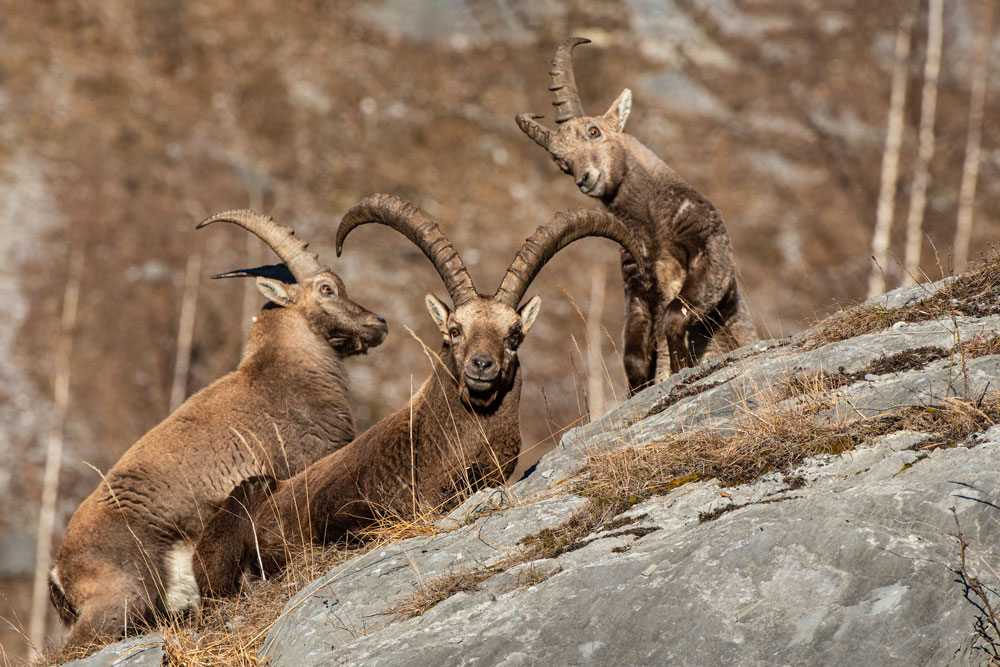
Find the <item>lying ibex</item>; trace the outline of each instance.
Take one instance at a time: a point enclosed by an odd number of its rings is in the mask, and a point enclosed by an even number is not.
[[[572,175],[582,193],[597,198],[633,232],[643,249],[642,258],[655,274],[651,288],[643,287],[637,279],[632,252],[621,253],[625,292],[624,364],[631,392],[707,357],[724,353],[756,339],[756,331],[739,288],[728,234],[718,210],[635,138],[623,131],[632,103],[631,91],[625,89],[602,117],[586,116],[578,95],[572,65],[572,48],[591,40],[577,37],[565,40],[556,50],[550,71],[558,129],[550,132],[534,120],[542,116],[519,113],[515,122],[533,140],[547,150],[561,170]]]
[[[198,227],[221,221],[234,223],[257,235],[272,248],[284,264],[221,274],[215,277],[255,276],[258,289],[269,299],[250,328],[239,367],[196,394],[129,448],[72,516],[50,577],[50,596],[63,622],[73,626],[65,645],[80,648],[98,637],[116,637],[159,612],[174,612],[199,604],[199,594],[190,566],[194,545],[212,511],[245,479],[264,474],[286,479],[353,440],[356,431],[347,394],[343,358],[381,344],[387,333],[386,321],[348,299],[341,278],[323,265],[291,231],[252,211],[230,211],[207,218]]]
[[[438,270],[454,305],[454,310],[429,293],[425,305],[444,338],[431,375],[406,406],[379,422],[346,447],[322,459],[284,483],[263,478],[243,485],[210,521],[195,552],[195,570],[202,593],[226,594],[233,590],[245,569],[275,571],[285,563],[287,543],[298,544],[314,539],[336,540],[382,513],[410,515],[415,507],[436,507],[463,488],[503,482],[513,472],[521,447],[519,412],[521,377],[517,349],[537,318],[541,301],[537,295],[516,309],[528,287],[543,265],[558,251],[577,239],[592,236],[610,238],[634,253],[639,251],[628,231],[610,214],[592,210],[558,215],[526,240],[493,296],[478,294],[462,260],[437,225],[408,203],[392,196],[374,195],[354,206],[343,219],[337,234],[338,253],[346,236],[359,225],[375,222],[394,228],[419,247]]]

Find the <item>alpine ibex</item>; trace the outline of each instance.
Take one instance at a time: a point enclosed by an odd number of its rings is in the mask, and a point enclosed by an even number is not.
[[[428,293],[425,304],[443,339],[432,373],[406,406],[380,421],[346,447],[322,459],[286,482],[258,479],[239,488],[208,524],[195,552],[195,570],[202,592],[219,595],[231,592],[245,569],[277,570],[285,563],[287,544],[301,544],[313,539],[335,540],[383,513],[409,515],[415,507],[437,507],[463,488],[503,482],[513,473],[521,446],[519,411],[521,376],[517,349],[539,315],[540,298],[536,295],[518,310],[518,305],[536,274],[555,253],[577,239],[596,235],[614,240],[635,254],[639,250],[627,229],[607,212],[581,210],[558,214],[525,241],[493,296],[480,295],[457,252],[438,227],[418,209],[394,196],[374,195],[354,206],[343,219],[337,233],[338,254],[347,235],[360,224],[381,223],[402,233],[423,251],[442,277],[455,309]]]
[[[229,211],[207,218],[198,227],[221,221],[236,224],[258,236],[273,249],[284,264],[230,272],[213,277],[255,276],[258,289],[269,299],[250,328],[238,368],[197,393],[130,447],[73,515],[50,575],[50,596],[64,624],[73,625],[65,645],[79,648],[99,637],[116,637],[159,612],[176,612],[199,604],[200,598],[190,565],[194,544],[215,507],[247,478],[264,474],[286,479],[353,440],[355,433],[353,414],[347,395],[344,358],[380,344],[387,334],[386,321],[349,299],[339,276],[323,265],[291,231],[252,211]]]
[[[756,330],[739,287],[728,233],[717,209],[639,141],[623,131],[632,103],[631,90],[625,89],[602,117],[586,116],[577,91],[572,64],[572,48],[591,40],[576,37],[565,40],[556,50],[550,71],[558,129],[552,132],[536,122],[538,115],[521,113],[515,118],[519,128],[548,152],[562,171],[572,175],[581,192],[599,200],[634,233],[643,250],[642,258],[655,276],[650,287],[643,287],[636,277],[634,254],[622,251],[622,269],[625,289],[624,364],[631,392],[672,372],[756,340]]]

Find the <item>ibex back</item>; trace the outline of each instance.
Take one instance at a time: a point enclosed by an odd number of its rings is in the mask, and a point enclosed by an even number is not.
[[[633,255],[622,250],[622,267],[625,289],[624,366],[631,392],[708,357],[729,351],[756,339],[756,330],[739,287],[728,233],[717,209],[634,137],[623,131],[632,103],[632,93],[626,88],[603,116],[586,116],[578,95],[572,68],[572,49],[588,39],[571,37],[557,48],[550,71],[558,128],[552,132],[539,124],[535,114],[518,114],[516,123],[533,140],[548,151],[561,170],[571,175],[582,193],[598,199],[634,233],[642,248],[642,258],[653,272],[653,285],[646,287],[637,280]]]

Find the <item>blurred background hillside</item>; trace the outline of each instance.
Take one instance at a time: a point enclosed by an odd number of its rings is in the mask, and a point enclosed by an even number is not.
[[[553,114],[547,71],[555,45],[573,34],[595,41],[576,50],[576,77],[588,112],[601,114],[624,87],[632,88],[635,103],[627,128],[718,206],[727,222],[742,280],[764,338],[788,335],[866,293],[898,26],[913,18],[892,255],[902,257],[904,223],[916,152],[927,29],[927,0],[628,0],[613,2],[503,0],[235,2],[0,0],[0,497],[0,618],[26,629],[46,443],[55,416],[53,386],[66,285],[79,285],[79,312],[70,329],[72,344],[54,549],[73,510],[126,448],[170,412],[172,385],[188,396],[236,366],[248,321],[263,302],[249,281],[209,281],[209,274],[274,261],[268,249],[240,229],[217,226],[195,233],[196,222],[219,209],[253,206],[291,227],[342,275],[353,298],[389,319],[390,336],[383,346],[348,364],[361,428],[401,406],[427,375],[428,361],[406,327],[436,349],[438,335],[423,307],[424,292],[446,295],[431,265],[397,233],[370,226],[354,232],[338,261],[332,248],[336,224],[353,202],[375,191],[409,197],[439,222],[461,253],[481,291],[493,290],[524,237],[562,208],[600,205],[582,195],[512,120],[519,111]],[[542,314],[524,345],[523,468],[553,446],[559,431],[587,417],[589,406],[625,394],[620,360],[621,286],[616,245],[589,239],[566,249],[540,274],[530,292],[543,295]],[[993,0],[945,2],[942,62],[924,228],[923,271],[932,278],[949,272],[967,132],[975,36]],[[1000,66],[989,73],[972,246],[973,259],[995,238],[1000,190],[1000,124],[997,119]],[[175,373],[185,276],[191,272],[187,303],[195,306],[188,373]],[[2,651],[11,659],[25,652],[19,633],[0,620]],[[897,261],[884,267],[891,288],[904,278]],[[586,358],[599,345],[604,364]]]

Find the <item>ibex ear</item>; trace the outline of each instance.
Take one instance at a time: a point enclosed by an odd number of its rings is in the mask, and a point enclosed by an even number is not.
[[[520,309],[519,314],[522,320],[522,334],[526,334],[533,324],[539,312],[541,301],[540,297],[536,295],[526,304]]]
[[[605,120],[616,128],[619,132],[623,130],[627,119],[630,113],[632,104],[632,93],[627,87],[613,103],[604,116]]]
[[[445,304],[432,294],[428,293],[425,297],[425,304],[429,313],[443,335],[448,336],[448,317],[450,313],[450,309]]]
[[[269,301],[283,306],[287,306],[293,303],[296,294],[292,291],[294,286],[286,284],[278,280],[258,276],[256,279],[256,287]]]

